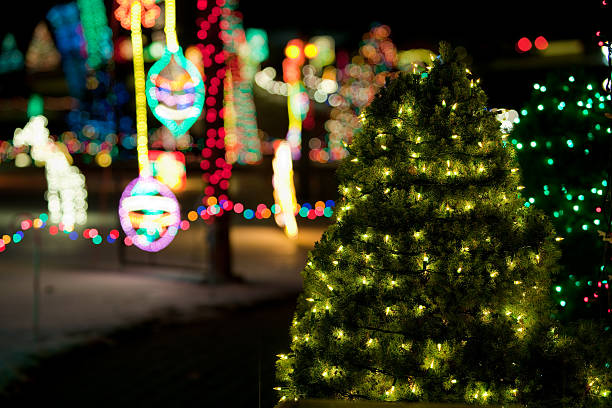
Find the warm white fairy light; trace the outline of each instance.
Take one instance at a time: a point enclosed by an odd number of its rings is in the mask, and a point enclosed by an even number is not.
[[[274,196],[275,202],[282,210],[275,215],[275,220],[278,226],[284,227],[285,234],[291,238],[297,237],[298,229],[295,214],[295,210],[297,206],[297,202],[295,194],[295,189],[293,181],[293,175],[291,149],[289,142],[285,141],[281,141],[276,149],[275,156],[272,163],[274,173],[273,178]]]

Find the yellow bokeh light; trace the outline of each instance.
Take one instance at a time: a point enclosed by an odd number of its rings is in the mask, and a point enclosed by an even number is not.
[[[274,173],[273,178],[273,185],[274,189],[273,193],[276,205],[280,207],[281,211],[275,215],[275,220],[278,226],[284,227],[286,235],[290,238],[296,238],[298,233],[297,223],[295,217],[297,210],[297,201],[295,195],[295,190],[293,180],[293,175],[291,153],[291,147],[287,141],[282,141],[276,148],[275,155],[272,164]]]
[[[190,211],[187,216],[188,220],[193,222],[193,221],[197,220],[198,216],[197,212],[195,211]]]
[[[217,198],[213,196],[209,197],[208,197],[207,201],[207,205],[210,206],[217,204]]]
[[[176,159],[172,152],[163,152],[154,160],[155,172],[155,177],[174,191],[182,191],[185,187],[185,167],[184,163]]]
[[[131,32],[134,74],[136,114],[137,146],[137,152],[140,175],[144,177],[151,176],[150,171],[148,157],[147,111],[146,106],[145,79],[142,33],[140,24],[141,6],[139,2],[133,2],[131,6]]]
[[[318,54],[318,49],[316,46],[316,45],[310,43],[306,45],[304,49],[305,56],[310,59],[315,58]]]
[[[112,162],[112,158],[108,152],[106,151],[102,151],[97,154],[96,155],[95,160],[97,164],[101,167],[109,167]]]
[[[296,45],[290,45],[285,48],[285,54],[288,58],[293,59],[297,59],[300,55],[300,48]]]

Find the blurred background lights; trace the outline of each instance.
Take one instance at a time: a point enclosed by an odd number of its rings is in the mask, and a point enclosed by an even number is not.
[[[517,50],[520,52],[525,52],[529,51],[532,47],[532,43],[527,37],[523,37],[517,41]]]
[[[85,187],[85,178],[75,166],[71,166],[72,159],[64,145],[56,142],[49,136],[49,131],[46,127],[47,119],[43,116],[33,116],[23,129],[16,129],[13,140],[13,145],[17,147],[24,146],[31,146],[31,157],[37,162],[44,164],[47,183],[47,190],[46,195],[51,223],[62,223],[67,229],[73,229],[75,224],[85,224],[87,217],[87,204],[86,200],[87,194]]]
[[[544,36],[538,36],[534,41],[534,43],[535,47],[539,50],[543,50],[547,48],[548,46],[548,42]]]
[[[305,56],[310,59],[312,59],[316,57],[318,53],[318,49],[315,44],[310,43],[306,45],[304,49]]]
[[[288,45],[285,49],[285,54],[288,58],[292,59],[296,59],[300,56],[300,52],[301,52],[300,48],[296,45],[290,44],[292,45]]]

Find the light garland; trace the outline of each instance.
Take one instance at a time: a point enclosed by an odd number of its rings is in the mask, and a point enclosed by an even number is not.
[[[201,206],[187,213],[187,218],[179,222],[177,231],[190,229],[192,223],[199,219],[207,220],[223,211],[231,211],[248,221],[269,219],[273,215],[280,213],[280,205],[274,204],[269,207],[264,204],[258,204],[255,209],[246,208],[244,204],[227,200],[221,200],[217,201],[216,197],[209,197],[211,204],[207,206]],[[80,237],[91,240],[93,244],[98,245],[102,244],[104,240],[101,234],[102,228],[85,228],[80,235],[76,230],[68,228],[61,223],[54,225],[48,222],[49,216],[43,212],[38,218],[22,220],[21,229],[12,234],[5,234],[0,236],[0,254],[12,243],[17,244],[23,240],[26,231],[32,228],[36,229],[48,226],[50,236],[56,236],[60,233],[67,235],[73,242]],[[308,220],[314,220],[319,217],[331,218],[335,204],[332,199],[325,202],[319,200],[314,207],[309,203],[297,204],[295,214]],[[120,237],[119,230],[113,227],[106,236],[106,242],[113,245]],[[126,235],[121,241],[127,246],[135,245],[133,236]],[[167,209],[173,209],[168,201],[159,201]],[[171,221],[166,213],[164,222]],[[134,219],[138,221],[139,216],[134,213]]]
[[[57,5],[51,8],[47,14],[47,19],[53,27],[57,46],[62,58],[62,65],[66,78],[71,96],[79,99],[83,96],[86,86],[86,66],[82,51],[85,47],[85,40],[80,26],[81,24],[79,10],[76,3],[71,3]]]
[[[525,207],[535,206],[546,211],[557,231],[565,237],[562,247],[562,253],[579,250],[585,259],[561,258],[566,273],[556,279],[554,297],[561,308],[559,318],[568,318],[578,313],[587,313],[587,309],[599,302],[601,310],[610,313],[609,308],[601,298],[600,288],[591,286],[595,280],[606,283],[605,262],[601,262],[595,252],[604,244],[597,235],[598,230],[607,229],[604,205],[605,192],[608,187],[607,172],[607,156],[602,150],[606,145],[612,129],[606,121],[611,97],[598,89],[595,77],[588,81],[582,79],[577,75],[568,75],[561,78],[550,78],[544,83],[533,83],[531,101],[521,112],[509,141],[517,150],[518,157],[525,171],[525,181],[527,188],[521,193]],[[559,130],[566,136],[557,138]]]
[[[225,148],[226,129],[224,127],[224,117],[225,113],[224,100],[224,86],[227,69],[226,60],[228,56],[224,48],[224,42],[229,40],[228,36],[223,33],[228,26],[227,15],[232,12],[228,6],[228,1],[218,2],[198,0],[196,6],[201,12],[196,21],[199,28],[197,35],[198,39],[206,42],[196,44],[202,55],[202,59],[205,75],[207,94],[205,103],[206,109],[204,117],[206,129],[206,137],[198,140],[198,146],[201,150],[202,159],[199,165],[203,171],[202,180],[207,184],[204,190],[203,204],[207,203],[210,197],[228,198],[224,194],[228,189],[232,171],[232,164],[226,161]],[[223,214],[222,210],[219,214]]]
[[[77,0],[77,4],[80,12],[84,36],[86,41],[87,53],[87,64],[92,69],[96,69],[105,64],[111,59],[113,54],[112,31],[108,25],[106,15],[106,11],[103,0]]]
[[[131,34],[132,40],[136,106],[137,151],[139,170],[139,177],[130,182],[122,194],[119,205],[119,214],[121,226],[132,244],[145,251],[156,252],[161,250],[170,244],[177,232],[180,222],[180,208],[175,196],[169,188],[151,176],[151,167],[149,162],[144,64],[141,25],[141,3],[135,0],[131,4]]]

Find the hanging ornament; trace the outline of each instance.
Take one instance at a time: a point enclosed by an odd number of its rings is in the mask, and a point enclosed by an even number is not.
[[[151,110],[158,120],[169,129],[174,136],[180,136],[187,132],[201,114],[204,103],[204,97],[205,93],[203,80],[196,66],[184,56],[182,48],[178,44],[175,28],[175,0],[166,0],[165,20],[166,46],[162,56],[150,69],[147,77],[146,86],[147,101]]]
[[[180,208],[175,196],[168,187],[152,177],[148,154],[148,142],[143,49],[141,27],[141,3],[134,0],[131,5],[131,26],[135,88],[137,144],[137,152],[139,168],[139,177],[131,181],[122,194],[119,205],[119,215],[122,228],[133,244],[144,251],[157,252],[169,245],[178,231],[180,220]]]
[[[120,222],[123,229],[134,245],[143,250],[151,252],[157,252],[169,245],[178,231],[180,220],[180,207],[174,195],[168,187],[154,178],[140,176],[129,183],[121,197],[119,207]]]

